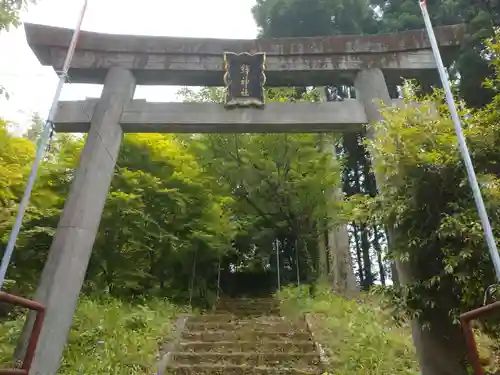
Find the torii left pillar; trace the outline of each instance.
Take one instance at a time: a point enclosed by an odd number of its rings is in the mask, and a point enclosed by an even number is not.
[[[123,136],[120,121],[125,106],[132,100],[135,89],[135,78],[131,72],[115,66],[108,71],[101,96],[91,119],[91,125],[85,145],[80,157],[79,166],[57,228],[36,294],[36,300],[46,306],[46,316],[29,375],[55,375],[58,371],[85,276],[103,210],[113,175]],[[32,327],[32,316],[25,325],[18,353],[24,352],[26,338]]]

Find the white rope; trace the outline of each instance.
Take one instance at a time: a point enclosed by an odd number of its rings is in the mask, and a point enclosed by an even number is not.
[[[47,120],[39,140],[38,146],[34,163],[31,170],[24,194],[19,206],[15,223],[11,232],[7,246],[4,253],[0,267],[0,291],[4,283],[6,274],[17,240],[24,216],[38,172],[39,167],[43,158],[46,148],[53,134],[53,123],[58,107],[59,100],[63,86],[66,81],[67,75],[74,53],[87,7],[87,0],[84,0],[84,2],[79,19],[70,44],[66,58],[64,62],[62,72],[59,76],[59,80]]]

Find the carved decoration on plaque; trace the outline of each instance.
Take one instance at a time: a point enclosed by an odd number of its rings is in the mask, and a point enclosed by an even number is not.
[[[261,108],[265,106],[264,87],[266,81],[265,68],[266,57],[265,53],[257,53],[253,54],[247,53],[240,53],[224,52],[224,81],[226,88],[226,96],[225,105],[227,108],[242,107],[254,107]]]

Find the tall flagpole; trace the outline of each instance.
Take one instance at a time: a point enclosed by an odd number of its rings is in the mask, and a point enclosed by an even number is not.
[[[451,116],[453,120],[456,134],[458,138],[459,146],[466,169],[473,194],[484,232],[490,254],[498,281],[500,281],[500,258],[497,247],[487,212],[484,203],[472,162],[462,129],[460,118],[458,114],[452,93],[451,88],[439,50],[434,32],[427,8],[426,0],[420,0],[420,6],[436,63],[445,93]]]
[[[53,123],[57,112],[58,104],[62,89],[67,77],[68,72],[74,53],[87,7],[88,0],[84,0],[84,3],[78,21],[77,25],[72,38],[62,70],[59,74],[59,80],[49,113],[41,135],[38,141],[35,159],[29,177],[24,194],[19,206],[15,223],[11,232],[7,246],[4,253],[0,267],[0,290],[2,289],[5,279],[7,271],[16,243],[25,213],[38,172],[39,167],[54,128]]]

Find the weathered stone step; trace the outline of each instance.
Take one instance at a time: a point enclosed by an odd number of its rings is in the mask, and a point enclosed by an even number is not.
[[[298,353],[294,354],[282,353],[259,353],[251,352],[229,353],[216,353],[208,352],[204,353],[188,352],[174,352],[171,359],[178,364],[228,364],[254,366],[279,365],[282,367],[305,367],[319,365],[319,356],[315,353]]]
[[[281,312],[277,309],[273,310],[262,311],[264,310],[243,310],[239,309],[241,310],[217,310],[216,313],[225,315],[229,314],[233,315],[238,318],[249,318],[265,316],[266,317],[279,317]]]
[[[259,299],[228,299],[224,300],[219,300],[216,307],[227,308],[257,308],[261,309],[274,308],[278,307],[279,305],[277,301],[273,299],[257,300]]]
[[[256,306],[262,308],[279,306],[278,302],[274,300],[270,300],[266,302],[253,301],[249,300],[247,301],[231,300],[228,300],[224,301],[218,301],[217,306],[227,306],[232,307],[237,306],[241,307]]]
[[[295,368],[260,367],[247,366],[243,365],[183,365],[179,364],[170,366],[166,373],[168,375],[317,375],[321,374],[317,367]]]
[[[248,303],[252,304],[265,303],[277,303],[277,299],[270,297],[257,297],[253,298],[249,297],[241,297],[233,298],[221,297],[219,300],[220,303]]]
[[[227,312],[220,312],[214,311],[216,312],[199,315],[194,315],[189,317],[189,322],[195,323],[206,322],[231,322],[241,320],[246,318],[240,314],[234,314]],[[282,321],[286,318],[276,315],[267,315],[263,316],[259,313],[252,317],[249,317],[253,320],[266,321]]]
[[[224,341],[245,341],[262,340],[275,341],[279,340],[294,341],[306,341],[310,339],[310,333],[303,331],[283,331],[283,332],[255,330],[246,332],[232,331],[220,331],[216,330],[212,331],[208,330],[206,331],[184,331],[181,336],[184,341],[190,340],[191,341],[217,342]]]
[[[235,302],[227,303],[223,303],[219,302],[216,306],[217,309],[238,309],[261,310],[266,310],[279,308],[279,305],[276,303],[263,304],[261,303],[239,303]]]
[[[180,344],[180,350],[184,352],[196,352],[200,353],[207,352],[225,352],[229,353],[238,352],[284,352],[289,354],[300,353],[308,353],[315,352],[315,348],[314,344],[311,340],[297,341],[287,341],[283,340],[281,341],[232,341],[210,342],[185,342]]]
[[[280,332],[300,329],[299,330],[305,331],[306,329],[305,323],[301,325],[284,320],[269,320],[262,319],[258,320],[240,320],[228,322],[194,322],[188,321],[186,324],[186,329],[193,331],[212,330],[222,330],[229,331],[240,330],[244,331],[249,330],[268,330]]]
[[[221,306],[217,306],[215,310],[211,313],[217,315],[224,315],[245,316],[245,315],[252,316],[264,316],[275,315],[280,316],[280,311],[279,307],[269,307],[265,308],[253,306],[245,307],[246,306],[233,307],[231,306],[227,307]]]

